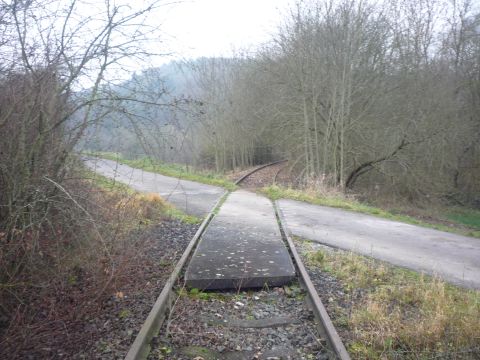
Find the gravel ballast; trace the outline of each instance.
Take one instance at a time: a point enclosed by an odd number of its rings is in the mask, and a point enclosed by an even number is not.
[[[63,321],[51,321],[47,310],[54,305],[45,304],[45,300],[36,306],[37,314],[36,322],[18,329],[25,332],[0,343],[0,359],[123,359],[151,309],[171,272],[198,228],[198,224],[189,224],[176,220],[165,220],[158,224],[140,228],[127,235],[136,246],[128,263],[128,270],[123,269],[121,279],[117,279],[104,291],[108,293],[99,299],[88,295],[88,278],[79,277],[69,290],[70,294],[58,293],[52,299],[56,309],[68,308],[70,315],[64,317]],[[81,309],[71,305],[66,295],[84,298]]]
[[[151,227],[142,235],[145,239],[144,259],[139,270],[142,278],[133,279],[120,297],[115,295],[106,303],[101,316],[88,322],[87,327],[93,327],[99,335],[92,348],[81,352],[74,357],[78,359],[119,359],[124,357],[149,313],[156,299],[160,293],[173,268],[197,230],[198,225],[187,224],[177,220],[170,220]]]
[[[336,250],[320,244],[302,240],[294,237],[294,243],[311,280],[314,285],[317,292],[329,315],[332,320],[339,335],[343,340],[348,339],[350,335],[347,328],[343,326],[341,319],[344,319],[351,311],[352,305],[358,300],[359,294],[351,294],[346,290],[344,286],[337,278],[315,266],[311,266],[307,260],[306,254],[312,251],[320,250],[327,251],[336,251]]]
[[[195,289],[189,291],[185,290],[177,290],[178,296],[173,310],[160,332],[159,336],[154,339],[149,359],[237,359],[329,359],[324,342],[318,335],[313,315],[306,302],[305,294],[298,285],[293,285],[259,291],[239,292],[200,292]]]

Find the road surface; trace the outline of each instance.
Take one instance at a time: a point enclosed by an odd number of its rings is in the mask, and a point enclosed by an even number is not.
[[[338,248],[349,250],[400,266],[440,277],[455,284],[480,289],[480,239],[472,238],[380,218],[339,209],[319,206],[297,201],[282,199],[277,202],[293,235]],[[222,188],[169,177],[132,168],[114,161],[94,158],[89,158],[84,160],[88,167],[107,177],[113,178],[139,191],[157,193],[188,214],[202,216],[208,213],[224,191]]]
[[[208,213],[223,193],[225,189],[218,187],[170,177],[133,168],[110,160],[95,158],[87,158],[83,162],[91,169],[106,177],[111,178],[128,185],[139,191],[159,194],[166,200],[188,214],[202,217]]]
[[[480,239],[472,238],[380,218],[339,209],[308,204],[303,202],[282,199],[278,201],[278,205],[286,221],[288,227],[293,235],[331,246],[352,251],[375,258],[400,266],[432,275],[436,275],[450,282],[463,286],[480,289]]]

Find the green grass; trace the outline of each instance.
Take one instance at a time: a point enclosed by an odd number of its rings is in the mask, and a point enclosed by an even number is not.
[[[392,220],[454,233],[462,235],[480,238],[480,211],[476,210],[462,209],[456,209],[446,214],[445,218],[452,222],[457,223],[457,227],[448,226],[440,223],[431,223],[418,219],[414,217],[364,204],[356,200],[347,198],[338,193],[325,196],[314,192],[282,187],[277,185],[272,185],[261,189],[261,192],[273,200],[277,200],[283,198],[293,199],[319,205],[345,209],[351,211],[372,215]],[[165,175],[222,187],[233,192],[237,187],[234,183],[220,175],[211,173],[194,171],[184,165],[159,163],[149,158],[145,158],[134,160],[125,159],[117,153],[101,152],[87,154],[115,161],[136,168],[158,173]]]
[[[343,294],[329,302],[329,311],[335,325],[341,329],[349,352],[354,359],[429,359],[434,358],[473,359],[480,350],[480,291],[457,287],[446,283],[438,279],[401,268],[392,266],[380,261],[348,252],[314,248],[312,243],[295,238],[296,242],[308,268],[317,268],[332,275],[343,286]],[[352,302],[351,309],[347,306],[339,307],[339,303],[347,304]]]
[[[450,215],[449,219],[462,225],[466,225],[473,228],[471,230],[460,228],[454,228],[440,224],[432,224],[410,216],[391,212],[386,210],[361,203],[356,200],[337,195],[321,196],[323,195],[314,192],[282,187],[277,185],[273,185],[262,188],[261,192],[273,200],[276,200],[284,198],[307,202],[312,204],[338,208],[361,213],[377,216],[387,219],[449,232],[480,238],[480,228],[480,212],[472,210],[472,211],[463,210]]]
[[[189,290],[182,288],[177,291],[178,296],[186,296],[192,299],[206,301],[211,301],[215,300],[224,301],[228,300],[229,296],[229,295],[217,292],[213,292],[203,291],[197,288],[193,288]]]
[[[102,152],[97,152],[85,154],[115,161],[136,168],[155,173],[187,180],[194,181],[216,186],[222,187],[233,192],[238,187],[231,181],[220,175],[211,172],[195,170],[182,164],[164,163],[159,162],[147,157],[133,160],[127,159],[116,153]]]
[[[447,214],[448,219],[465,225],[473,229],[480,230],[480,211],[471,209],[458,209]]]
[[[137,192],[127,185],[104,176],[94,172],[88,169],[84,169],[83,174],[83,178],[87,179],[93,183],[97,187],[105,191],[111,191],[128,195],[133,195]]]

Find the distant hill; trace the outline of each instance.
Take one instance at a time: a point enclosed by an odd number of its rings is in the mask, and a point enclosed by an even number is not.
[[[148,154],[170,161],[182,161],[181,157],[189,156],[185,142],[185,137],[193,118],[191,105],[195,97],[195,83],[193,79],[193,70],[195,62],[189,64],[176,62],[171,62],[156,68],[151,68],[135,74],[127,81],[102,90],[112,101],[103,101],[95,107],[94,112],[106,112],[101,123],[91,125],[81,145],[81,150],[118,152],[128,157],[136,157]]]

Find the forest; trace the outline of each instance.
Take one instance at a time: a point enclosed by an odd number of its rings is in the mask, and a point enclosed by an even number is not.
[[[146,145],[140,146],[136,135],[137,150],[118,149],[105,144],[103,136],[96,150],[119,151],[128,157],[147,154],[162,160],[174,161],[212,168],[219,172],[285,158],[289,160],[289,169],[298,184],[317,182],[347,190],[381,194],[409,200],[434,198],[462,204],[478,205],[480,186],[480,66],[480,15],[471,2],[445,2],[427,0],[372,3],[360,1],[298,2],[270,42],[253,52],[240,53],[234,58],[207,58],[167,65],[136,76],[131,82],[152,86],[152,73],[171,81],[169,95],[184,99],[173,114],[149,114],[144,107],[131,108],[131,112],[146,119],[144,135],[137,133]],[[119,122],[117,117],[109,122],[109,129]],[[123,131],[132,127],[131,122],[125,120]]]

